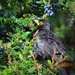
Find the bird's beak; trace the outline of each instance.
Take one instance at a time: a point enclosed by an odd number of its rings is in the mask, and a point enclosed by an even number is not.
[[[38,20],[34,20],[34,21],[38,26],[42,26],[44,24]]]

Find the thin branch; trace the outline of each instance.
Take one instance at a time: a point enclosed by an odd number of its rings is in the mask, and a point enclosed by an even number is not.
[[[44,0],[43,1],[46,6],[46,1]]]
[[[50,0],[48,2],[48,4],[50,4]]]

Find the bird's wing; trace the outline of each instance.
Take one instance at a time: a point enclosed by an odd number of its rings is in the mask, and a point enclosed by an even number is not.
[[[65,53],[63,44],[62,43],[59,38],[58,38],[51,32],[48,33],[48,32],[42,30],[40,31],[39,31],[37,36],[40,38],[37,38],[34,42],[33,46],[34,50],[34,54],[37,55],[39,55],[43,57],[44,58],[50,55],[51,57],[53,55],[55,48],[58,53],[63,53],[61,52]]]
[[[64,52],[62,53],[66,54],[64,45],[63,44],[59,38],[51,32],[50,33],[49,37],[48,35],[49,39],[51,39],[55,41],[57,45],[57,49],[59,53],[60,53]]]

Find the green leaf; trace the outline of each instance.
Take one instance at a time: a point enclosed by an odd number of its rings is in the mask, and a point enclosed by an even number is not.
[[[23,59],[23,55],[21,54],[19,54],[19,57],[22,61]]]
[[[70,7],[71,2],[69,0],[68,2],[67,0],[66,7]]]
[[[3,17],[0,17],[0,23],[3,19]]]
[[[0,11],[2,9],[2,5],[0,3]]]
[[[18,33],[22,32],[21,31],[19,27],[16,27],[16,32]]]
[[[32,32],[26,31],[28,32],[24,32],[22,35],[23,40],[24,39],[28,37],[28,35]]]
[[[47,60],[47,62],[50,66],[52,64],[51,61],[52,60]]]

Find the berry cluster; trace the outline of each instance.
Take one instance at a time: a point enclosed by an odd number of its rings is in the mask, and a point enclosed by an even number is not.
[[[1,56],[4,50],[4,47],[2,46],[0,46],[0,54]]]
[[[54,15],[54,10],[52,6],[51,5],[47,5],[45,6],[44,7],[44,13],[47,13],[49,17]]]
[[[39,18],[38,16],[37,20],[41,20],[40,16]],[[32,22],[33,21],[37,18],[32,18]]]

